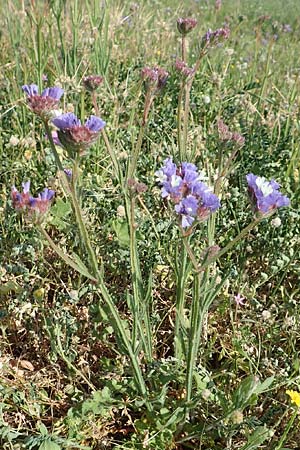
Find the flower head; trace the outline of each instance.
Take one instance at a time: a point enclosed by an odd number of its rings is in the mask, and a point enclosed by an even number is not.
[[[103,77],[102,77],[98,75],[92,75],[84,77],[82,82],[84,86],[88,91],[93,92],[101,85],[103,81]]]
[[[194,18],[178,18],[177,21],[177,28],[180,33],[184,36],[186,35],[194,29],[197,25],[198,21]]]
[[[30,193],[29,195],[30,187],[30,181],[26,181],[28,182],[22,183],[23,191],[20,193],[14,185],[11,190],[11,195],[13,206],[16,210],[20,210],[24,209],[28,206],[30,198]]]
[[[161,186],[161,197],[170,199],[175,205],[175,211],[181,218],[181,226],[184,228],[191,226],[195,220],[202,221],[206,220],[212,212],[216,211],[220,206],[220,202],[218,198],[205,183],[201,182],[201,176],[197,168],[194,164],[185,162],[178,166],[173,162],[172,158],[167,158],[164,162],[164,166],[155,173]]]
[[[224,123],[222,119],[217,120],[217,126],[220,140],[223,142],[228,143],[233,143],[240,147],[242,147],[243,146],[245,142],[245,138],[237,132],[233,132],[229,131],[229,127]]]
[[[151,89],[154,93],[161,91],[166,84],[169,74],[167,71],[159,67],[149,68],[151,67],[144,67],[141,72],[141,76],[144,81],[145,81],[147,89]]]
[[[27,183],[22,183],[23,191],[20,193],[13,185],[11,192],[12,203],[14,208],[18,211],[22,211],[26,213],[26,217],[30,220],[36,222],[41,222],[43,218],[48,210],[55,193],[53,190],[46,188],[35,198],[30,195],[30,181],[25,182]]]
[[[226,28],[220,28],[214,31],[213,32],[210,28],[202,38],[202,42],[201,44],[202,48],[212,47],[215,46],[220,43],[220,42],[229,38],[230,32],[229,28],[225,27]]]
[[[291,390],[287,390],[286,393],[291,398],[291,402],[295,404],[296,404],[297,407],[300,407],[300,393],[296,391]]]
[[[72,113],[66,113],[52,120],[53,124],[58,128],[58,138],[62,146],[66,148],[72,158],[78,153],[81,155],[85,154],[86,150],[96,141],[99,136],[100,132],[105,126],[105,122],[100,118],[96,116],[90,116],[86,121],[84,125],[82,125],[80,120]]]
[[[234,294],[233,299],[237,306],[244,306],[245,304],[246,299],[239,293],[235,295]]]
[[[60,99],[64,92],[60,87],[52,87],[44,89],[40,95],[38,92],[38,86],[34,84],[29,85],[23,85],[22,88],[27,96],[27,101],[29,106],[33,112],[39,116],[44,120],[48,120],[51,114],[52,110],[56,109],[58,105]]]
[[[263,214],[266,214],[277,208],[284,206],[288,206],[290,203],[288,197],[284,196],[279,190],[280,185],[274,180],[268,181],[265,178],[257,176],[251,173],[246,176],[246,178],[248,185],[248,190],[252,201],[254,205],[255,210]]]
[[[32,197],[30,197],[29,202],[29,208],[33,211],[38,213],[39,214],[45,214],[48,210],[50,206],[52,198],[53,198],[55,193],[52,189],[45,188],[36,198]]]
[[[175,63],[175,68],[185,79],[193,74],[194,74],[195,70],[192,66],[191,69],[185,62],[179,59],[177,59]]]

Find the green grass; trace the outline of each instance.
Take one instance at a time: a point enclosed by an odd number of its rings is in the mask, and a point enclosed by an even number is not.
[[[220,12],[215,12],[214,1],[191,2],[157,1],[131,2],[74,0],[12,1],[0,4],[0,155],[0,445],[4,449],[162,449],[298,449],[299,422],[285,390],[300,391],[299,320],[299,120],[299,78],[298,55],[300,4],[295,0],[254,0],[224,0]],[[178,163],[176,119],[180,82],[173,63],[180,54],[180,37],[175,24],[179,16],[197,17],[199,26],[188,36],[190,66],[197,60],[200,38],[209,28],[215,29],[227,22],[232,32],[228,41],[211,51],[201,64],[192,88],[188,149],[195,164],[204,171],[212,185],[218,167],[220,146],[216,123],[218,117],[245,137],[245,145],[238,154],[221,197],[222,207],[209,229],[198,227],[190,240],[198,260],[209,242],[225,247],[252,219],[244,176],[250,172],[278,180],[292,205],[277,212],[282,225],[274,227],[270,218],[265,220],[208,271],[207,296],[218,278],[226,278],[204,318],[200,349],[193,373],[193,396],[186,406],[186,359],[175,359],[173,341],[176,324],[175,304],[182,266],[180,233],[170,208],[162,201],[154,173],[171,154]],[[84,261],[85,247],[77,228],[70,201],[58,178],[55,160],[41,122],[27,107],[21,87],[29,82],[48,87],[59,83],[66,91],[61,107],[64,111],[73,109],[82,120],[93,112],[91,97],[82,87],[83,76],[100,73],[105,79],[96,95],[101,117],[107,122],[106,131],[123,174],[137,140],[144,102],[144,87],[139,74],[143,67],[159,65],[171,73],[163,94],[154,99],[138,162],[137,178],[147,186],[147,191],[135,200],[133,220],[121,214],[125,195],[102,137],[81,162],[80,195],[88,232],[99,262],[103,262],[105,286],[110,293],[130,344],[134,338],[134,327],[147,329],[145,310],[150,309],[152,359],[142,352],[137,338],[135,356],[145,379],[154,413],[137,388],[123,338],[116,333],[116,324],[97,287],[57,257],[35,226],[11,208],[10,189],[31,178],[32,192],[39,192],[47,185],[57,192],[46,226],[48,233],[64,252],[78,254]],[[184,317],[188,322],[188,311],[194,307],[191,269],[186,275]],[[127,230],[135,222],[138,256]],[[236,307],[232,297],[239,292],[246,298],[245,306]],[[143,287],[132,275],[131,266],[138,270],[139,259]],[[140,297],[149,303],[131,314]],[[287,430],[292,416],[295,424]]]

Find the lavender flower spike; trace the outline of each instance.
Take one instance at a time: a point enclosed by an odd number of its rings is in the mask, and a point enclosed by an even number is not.
[[[257,176],[251,173],[246,176],[250,197],[254,206],[255,211],[259,212],[262,214],[266,214],[277,208],[290,205],[290,200],[279,191],[280,186],[275,180],[267,181],[265,178]]]
[[[74,159],[78,153],[82,156],[86,153],[86,151],[97,139],[101,131],[104,127],[105,123],[101,118],[91,115],[86,121],[84,125],[82,125],[80,120],[72,113],[67,113],[53,119],[52,122],[58,129],[58,138],[64,148],[68,151],[71,158]]]
[[[32,111],[39,116],[45,121],[48,120],[51,114],[52,110],[57,109],[58,103],[60,99],[64,92],[60,87],[52,87],[44,89],[41,95],[39,95],[38,90],[38,86],[34,84],[29,85],[23,85],[22,88],[27,96],[27,101]]]
[[[201,176],[197,168],[194,164],[185,162],[178,166],[172,161],[172,158],[167,158],[164,162],[164,166],[155,173],[161,186],[161,194],[163,198],[170,199],[175,205],[175,212],[181,217],[180,222],[182,228],[190,227],[195,221],[201,222],[208,219],[209,215],[217,210],[220,206],[220,202],[218,198],[205,183],[201,182]]]

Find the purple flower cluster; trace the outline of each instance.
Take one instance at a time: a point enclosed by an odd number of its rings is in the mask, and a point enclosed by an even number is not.
[[[194,74],[195,70],[193,67],[191,68],[183,61],[179,59],[176,59],[175,65],[175,69],[185,78],[186,78]]]
[[[177,27],[179,32],[184,36],[193,30],[197,25],[198,21],[194,18],[178,18],[177,21]]]
[[[201,181],[201,177],[196,166],[191,163],[183,162],[179,167],[173,162],[171,157],[164,161],[164,166],[155,173],[162,187],[161,192],[162,197],[171,199],[175,204],[175,212],[181,216],[181,226],[184,228],[191,226],[195,220],[203,221],[207,219],[211,213],[217,210],[220,206],[220,202],[218,198],[210,189],[206,184]]]
[[[227,28],[220,28],[214,31],[213,32],[210,28],[202,38],[202,48],[205,48],[214,46],[218,44],[223,40],[225,40],[229,38],[230,32],[229,28],[225,27]]]
[[[268,181],[263,178],[250,173],[246,177],[250,197],[254,205],[255,210],[263,214],[266,214],[277,208],[290,205],[289,199],[280,192],[279,189],[280,185],[274,180]]]
[[[55,193],[53,190],[46,188],[36,197],[32,197],[30,194],[30,181],[26,181],[28,182],[22,183],[23,191],[21,192],[18,191],[14,185],[12,188],[11,193],[12,203],[14,208],[19,211],[26,211],[28,214],[28,216],[31,220],[34,216],[36,218],[34,219],[41,218],[48,210]]]
[[[53,109],[57,108],[59,101],[64,92],[60,87],[55,87],[45,88],[39,96],[38,90],[38,86],[34,84],[29,85],[23,85],[22,89],[27,96],[27,101],[32,111],[39,116],[44,120],[48,119],[49,115]]]
[[[154,93],[159,91],[163,89],[163,88],[166,84],[169,74],[168,72],[163,69],[159,67],[149,68],[151,67],[144,67],[141,72],[141,76],[142,78],[145,82],[147,87],[147,89],[151,89],[154,90]]]
[[[78,153],[82,156],[88,148],[97,140],[101,131],[105,127],[105,122],[99,117],[91,115],[86,121],[84,126],[74,113],[66,113],[52,120],[53,124],[58,128],[58,139],[61,145],[67,149],[70,153],[71,157],[74,157]]]

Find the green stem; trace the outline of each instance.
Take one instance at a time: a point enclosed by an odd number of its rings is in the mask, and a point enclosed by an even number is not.
[[[137,389],[139,390],[142,396],[146,399],[146,403],[149,411],[153,410],[151,403],[147,399],[148,395],[147,390],[141,369],[139,363],[132,346],[130,340],[124,327],[122,321],[114,303],[113,302],[109,293],[103,282],[102,278],[99,278],[98,281],[99,282],[98,286],[101,294],[104,300],[107,305],[112,316],[117,326],[117,330],[121,336],[123,342],[125,346],[132,365],[135,377],[135,381]]]
[[[71,267],[96,282],[102,297],[104,300],[116,325],[115,330],[120,336],[123,342],[132,365],[134,373],[134,378],[136,386],[142,396],[145,398],[148,410],[151,411],[154,409],[148,399],[148,395],[147,390],[139,362],[135,354],[126,331],[124,327],[118,311],[109,294],[104,284],[101,274],[98,274],[97,279],[94,278],[81,270],[68,255],[65,255],[53,241],[44,229],[38,224],[38,229],[46,239],[53,250]],[[62,351],[61,355],[63,359],[66,359]],[[77,372],[76,367],[75,370]]]
[[[75,215],[81,238],[83,242],[89,257],[90,262],[93,271],[93,275],[96,276],[99,274],[98,262],[94,251],[92,247],[88,232],[84,223],[81,210],[76,194],[75,189],[74,183],[73,186],[67,190],[70,197]],[[55,157],[56,162],[58,166],[61,171],[65,186],[68,186],[69,184],[64,173],[64,170],[55,146],[52,136],[50,128],[48,122],[44,121],[46,132],[48,136],[51,148]],[[78,160],[74,165],[76,171],[78,172]],[[75,173],[75,177],[77,177],[77,173]]]
[[[204,314],[205,312],[204,308],[201,308],[201,288],[202,274],[198,273],[194,274],[193,295],[191,309],[191,318],[189,338],[189,346],[187,360],[186,387],[186,400],[188,403],[191,399],[192,395],[193,373],[198,353],[200,343],[202,326]]]
[[[63,173],[64,169],[57,151],[56,148],[55,144],[52,137],[51,129],[50,129],[48,121],[45,121],[43,122],[45,127],[47,137],[48,137],[51,149],[53,153],[57,167],[58,167]]]
[[[152,340],[148,310],[148,305],[145,304],[145,295],[142,283],[142,277],[136,239],[136,227],[134,214],[135,206],[135,199],[132,195],[129,202],[127,197],[125,201],[127,217],[129,225],[130,241],[130,257],[131,273],[133,289],[133,303],[131,308],[133,317],[133,339],[132,337],[134,351],[136,350],[140,341],[142,342],[143,350],[148,361],[152,361]]]
[[[91,243],[88,232],[83,219],[81,209],[75,193],[71,188],[70,195],[72,202],[76,219],[80,234],[89,257],[89,261],[91,265],[93,272],[94,277],[98,277],[100,273],[96,256]]]
[[[182,146],[182,127],[181,123],[182,117],[182,105],[184,89],[185,84],[183,80],[180,89],[178,98],[177,117],[177,137],[179,153],[179,159],[181,163],[183,161]]]
[[[185,86],[185,95],[184,104],[183,125],[183,132],[182,147],[183,147],[182,151],[183,155],[183,159],[186,160],[187,158],[187,144],[188,130],[188,126],[190,110],[190,94],[193,80],[189,80]]]
[[[138,137],[136,145],[133,151],[132,159],[129,165],[128,174],[127,179],[131,179],[134,178],[135,173],[137,165],[138,158],[141,150],[142,144],[143,139],[146,126],[143,122],[140,128]]]
[[[184,62],[186,62],[186,36],[184,35],[182,35],[181,44],[182,60]]]
[[[38,78],[38,82],[40,91],[41,93],[42,87],[42,59],[41,61],[42,53],[41,46],[42,40],[42,36],[41,32],[42,22],[41,18],[38,18],[37,21],[36,25],[37,29],[36,37],[37,41],[37,62]]]
[[[175,359],[181,360],[185,353],[184,330],[185,332],[184,319],[184,311],[186,286],[187,272],[187,255],[186,244],[188,245],[189,238],[183,237],[183,245],[181,250],[180,267],[179,273],[176,274],[176,307],[175,328],[174,332],[175,352]]]
[[[281,450],[284,443],[293,424],[296,418],[299,413],[299,409],[298,408],[294,410],[293,414],[290,419],[280,440],[274,449],[275,450]]]

